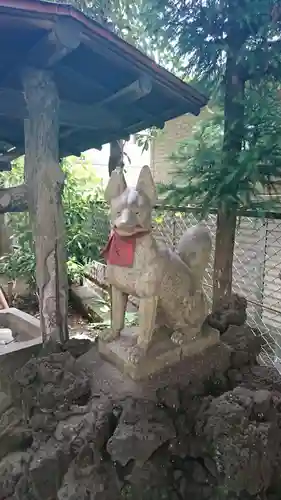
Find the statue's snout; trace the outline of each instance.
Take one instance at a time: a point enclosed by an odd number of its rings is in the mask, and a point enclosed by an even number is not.
[[[137,229],[138,224],[138,220],[136,214],[128,208],[124,208],[126,209],[123,209],[119,217],[116,219],[115,224],[115,228],[118,230],[122,231],[122,233],[126,233],[131,234]]]

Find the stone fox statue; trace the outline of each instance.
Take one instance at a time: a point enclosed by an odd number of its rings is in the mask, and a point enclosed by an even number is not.
[[[200,224],[187,230],[183,235],[175,252],[160,244],[152,237],[152,210],[156,200],[156,191],[149,167],[144,166],[141,171],[136,188],[127,187],[123,172],[115,170],[112,174],[105,192],[105,199],[110,202],[112,230],[108,244],[104,252],[107,263],[107,277],[112,290],[112,327],[110,332],[104,333],[103,341],[112,341],[118,337],[124,326],[124,319],[128,295],[140,298],[139,313],[139,332],[136,350],[145,353],[151,341],[156,324],[168,326],[172,331],[171,339],[178,344],[191,341],[198,334],[208,312],[206,298],[202,288],[202,278],[210,257],[211,245],[210,233],[205,225]]]

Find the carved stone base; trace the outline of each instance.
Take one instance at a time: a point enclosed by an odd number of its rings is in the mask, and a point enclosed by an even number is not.
[[[137,327],[128,327],[124,329],[120,338],[110,343],[105,343],[99,339],[99,351],[102,357],[114,365],[123,373],[130,376],[134,380],[140,380],[148,377],[162,370],[178,363],[185,357],[193,356],[200,353],[209,347],[219,343],[220,336],[218,331],[210,328],[199,336],[194,340],[181,346],[176,346],[171,340],[165,328],[157,333],[155,340],[144,357],[136,364],[131,362],[130,357],[137,340]]]

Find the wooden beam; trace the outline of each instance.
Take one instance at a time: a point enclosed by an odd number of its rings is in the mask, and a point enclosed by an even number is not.
[[[63,342],[68,339],[68,328],[67,324],[68,310],[68,285],[66,261],[64,220],[61,197],[64,180],[64,176],[59,165],[59,100],[57,90],[51,75],[47,70],[28,69],[23,74],[23,83],[28,113],[28,118],[24,122],[25,138],[25,177],[27,188],[29,210],[33,228],[36,256],[36,278],[39,295],[40,317],[43,341],[49,338]]]
[[[59,114],[60,124],[71,126],[71,124],[76,127],[95,130],[105,129],[109,126],[114,129],[119,127],[123,124],[116,116],[116,115],[106,108],[99,104],[92,106],[79,104],[72,102],[61,101]]]
[[[118,107],[130,104],[135,102],[146,96],[151,92],[152,88],[152,80],[146,76],[141,76],[140,78],[111,96],[103,100],[101,104],[104,106],[108,105],[112,106],[113,105],[118,105]]]
[[[42,68],[51,68],[70,53],[79,47],[81,40],[81,32],[79,23],[73,19],[59,17],[52,31],[48,31],[30,50],[25,56],[24,61],[20,60],[15,65],[15,67],[11,67],[6,74],[2,72],[0,76],[0,86],[4,87],[9,86],[9,81],[15,74],[19,74],[21,72],[24,65],[26,66]]]
[[[106,105],[107,97],[108,93],[108,89],[99,83],[95,80],[92,80],[82,75],[74,70],[70,67],[64,65],[60,65],[54,69],[57,78],[63,78],[70,81],[75,85],[80,88],[84,89],[86,94],[95,96],[101,96],[102,103]],[[153,119],[154,117],[152,114],[135,105],[132,101],[129,110],[134,114],[138,114],[140,120],[145,121]],[[145,87],[145,82],[139,85]],[[122,106],[120,105],[119,111],[122,111]],[[108,104],[110,110],[110,101]]]
[[[189,91],[184,87],[180,90],[185,92],[183,96],[179,89],[180,87],[175,77],[170,75],[164,70],[160,68],[156,72],[152,65],[139,61],[138,67],[142,66],[147,75],[152,78],[158,89],[168,93],[172,98],[176,98],[183,105],[189,107],[189,112],[196,111],[196,115],[200,114],[200,108],[207,104],[208,99],[203,97],[196,89],[189,85]],[[128,71],[128,65],[132,64],[132,67],[135,63],[135,56],[131,53],[127,52],[124,58],[124,54],[120,49],[118,50],[111,44],[106,41],[101,43],[101,39],[88,33],[83,37],[83,41],[87,47],[95,53],[98,54],[102,53],[103,58],[107,63],[109,67],[113,64],[119,67],[120,70]]]
[[[81,32],[79,23],[73,19],[65,18],[59,18],[56,23],[52,31],[47,33],[30,51],[27,55],[25,62],[30,66],[41,68],[50,68],[56,64],[71,52],[79,47],[81,39]]]
[[[99,130],[105,127],[106,129],[109,123],[111,128],[119,128],[122,124],[114,114],[101,105],[89,106],[66,101],[60,101],[59,112],[59,124],[71,127],[86,128],[84,129]],[[28,112],[23,92],[11,89],[2,89],[0,91],[0,116],[7,116],[11,118],[22,120],[28,117]]]
[[[122,112],[123,106],[128,106],[144,97],[150,93],[152,88],[152,84],[151,79],[144,76],[142,76],[131,84],[112,95],[102,100],[101,102],[90,107],[91,113],[96,114],[98,109],[101,113],[102,110],[116,108]],[[75,131],[71,128],[60,135],[63,138],[67,137]],[[112,129],[117,128],[113,126],[111,121],[109,121],[111,132]],[[136,113],[143,114],[142,110],[137,109]],[[122,122],[118,128],[122,129]],[[148,118],[153,119],[151,114]],[[146,120],[148,117],[146,114]],[[116,137],[119,139],[121,137]]]
[[[21,212],[27,210],[28,207],[27,202],[27,188],[25,184],[20,185],[7,188],[0,188],[0,214],[11,212]]]
[[[24,154],[24,148],[17,148],[9,152],[3,153],[0,158],[0,162],[7,163],[9,163],[13,161]]]
[[[24,155],[24,148],[23,141],[24,137],[23,130],[21,132],[21,137],[19,137],[19,134],[13,134],[12,143],[11,141],[11,137],[7,137],[7,127],[2,122],[2,126],[0,130],[0,143],[2,144],[0,156],[0,170],[4,171],[5,166],[2,167],[1,163],[7,163],[6,168],[10,170],[12,168],[11,163],[14,159],[18,158],[20,155],[19,151],[22,150]]]
[[[106,98],[108,94],[108,89],[104,86],[99,83],[95,80],[84,76],[79,72],[75,71],[71,66],[67,66],[62,63],[53,69],[55,75],[56,81],[64,82],[67,81],[71,81],[74,86],[78,88],[82,88],[86,95],[94,96],[93,105],[97,98],[98,100]]]

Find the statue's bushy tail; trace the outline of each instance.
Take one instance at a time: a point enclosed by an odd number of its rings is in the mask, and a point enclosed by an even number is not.
[[[187,229],[182,236],[179,242],[176,250],[182,260],[199,279],[202,279],[209,262],[212,246],[212,241],[211,234],[205,223],[200,223]]]

